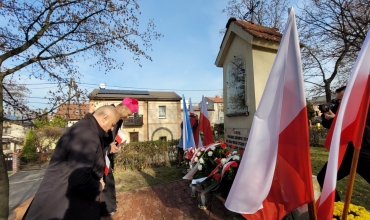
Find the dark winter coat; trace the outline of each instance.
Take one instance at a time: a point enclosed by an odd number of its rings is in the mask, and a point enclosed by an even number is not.
[[[119,120],[116,124],[113,130],[114,131],[110,130],[106,133],[108,134],[104,139],[104,146],[105,144],[104,153],[104,157],[108,152],[108,157],[110,161],[110,165],[109,172],[110,174],[114,168],[114,154],[111,154],[110,151],[111,149],[110,144],[115,141],[115,138],[117,134],[119,129],[121,128],[123,121],[124,120]]]
[[[28,220],[32,219],[43,220],[51,219],[55,220],[60,219],[76,219],[80,220],[83,219],[90,220],[99,219],[99,202],[101,191],[102,190],[100,180],[103,176],[105,164],[103,153],[103,139],[106,134],[95,119],[92,114],[87,114],[85,117],[71,127],[62,135],[57,144],[49,165],[42,182],[29,209],[25,219]]]

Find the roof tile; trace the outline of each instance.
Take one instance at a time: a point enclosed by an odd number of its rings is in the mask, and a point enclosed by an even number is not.
[[[259,25],[246,21],[237,20],[234,18],[233,20],[232,17],[229,21],[229,22],[232,21],[236,24],[243,28],[243,30],[244,30],[253,36],[257,38],[258,38],[270,41],[279,42],[281,41],[282,35],[278,30],[278,28],[272,28],[266,27]]]

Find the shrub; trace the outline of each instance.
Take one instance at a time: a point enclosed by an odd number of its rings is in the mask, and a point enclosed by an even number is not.
[[[327,134],[328,129],[324,128],[321,128],[313,127],[309,129],[309,133],[310,143],[311,146],[324,146],[324,144]]]
[[[125,169],[140,170],[149,167],[169,166],[177,160],[177,146],[180,140],[163,141],[159,140],[157,141],[135,142],[126,144],[120,152],[115,155],[115,167]]]
[[[37,161],[39,156],[37,152],[36,151],[36,147],[34,134],[33,130],[30,130],[27,137],[26,141],[22,149],[21,161],[24,162],[33,162]]]

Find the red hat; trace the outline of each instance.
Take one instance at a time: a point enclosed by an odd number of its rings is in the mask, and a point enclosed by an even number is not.
[[[128,107],[132,113],[134,113],[138,111],[138,100],[134,98],[130,99],[132,98],[125,98],[122,100],[122,104]]]

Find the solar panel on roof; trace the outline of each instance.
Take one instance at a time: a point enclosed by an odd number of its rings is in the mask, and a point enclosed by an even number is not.
[[[122,90],[106,89],[100,89],[98,93],[99,94],[114,94],[131,95],[149,95],[149,93],[148,91],[132,90]]]

